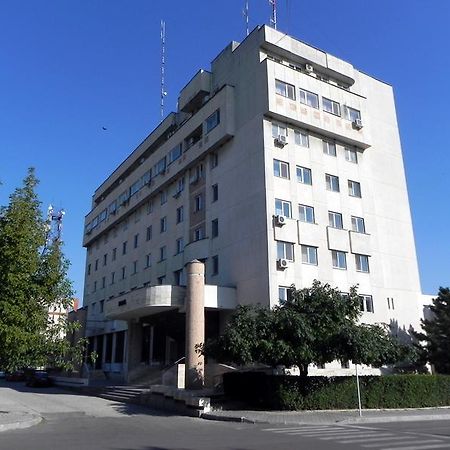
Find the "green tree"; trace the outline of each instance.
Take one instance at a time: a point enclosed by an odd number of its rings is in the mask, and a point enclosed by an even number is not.
[[[60,242],[54,242],[45,252],[47,226],[42,216],[41,205],[36,193],[37,179],[33,169],[30,168],[22,186],[14,191],[9,200],[9,204],[0,210],[0,368],[11,370],[27,366],[42,366],[53,362],[68,366],[72,356],[79,358],[80,348],[70,350],[64,336],[69,325],[63,320],[57,326],[49,323],[48,308],[66,307],[72,296],[72,288],[66,276],[68,264],[62,254]]]
[[[433,299],[432,305],[430,305],[430,310],[432,314],[432,318],[428,319],[422,319],[422,328],[425,333],[415,333],[415,337],[421,341],[418,345],[423,359],[434,365],[437,372],[443,374],[450,374],[450,288],[439,287],[438,297]]]
[[[388,330],[379,325],[358,324],[361,313],[359,296],[355,287],[351,288],[348,295],[344,295],[338,290],[315,280],[311,287],[298,290],[292,287],[289,298],[285,304],[270,309],[259,306],[240,306],[227,324],[224,334],[215,340],[208,341],[201,350],[207,355],[221,361],[232,362],[243,365],[258,363],[266,364],[273,367],[279,365],[299,367],[301,376],[307,376],[309,364],[322,364],[337,360],[368,364],[378,367],[387,364],[392,364],[408,356],[409,350],[390,336]]]

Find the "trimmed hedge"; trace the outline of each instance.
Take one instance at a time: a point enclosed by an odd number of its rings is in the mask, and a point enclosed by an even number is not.
[[[308,377],[305,383],[300,377],[267,375],[261,372],[231,372],[224,375],[224,388],[226,397],[236,400],[244,401],[250,406],[257,408],[280,410],[295,410],[354,409],[358,407],[355,377]],[[363,408],[377,409],[394,408],[408,408],[450,406],[450,376],[440,375],[390,375],[386,376],[360,376],[361,399]]]

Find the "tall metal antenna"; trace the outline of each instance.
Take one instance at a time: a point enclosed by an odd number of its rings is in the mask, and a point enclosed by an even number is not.
[[[272,14],[270,19],[270,23],[272,27],[276,30],[277,28],[277,11],[276,0],[269,0],[269,2],[272,6]]]
[[[56,212],[51,204],[50,204],[47,211],[47,219],[45,223],[46,231],[46,239],[45,246],[42,253],[45,254],[53,243],[61,241],[62,230],[62,226],[63,220],[65,213],[64,209],[57,210]]]
[[[165,26],[165,21],[161,19],[161,30],[160,34],[161,40],[161,81],[160,104],[160,108],[161,122],[164,117],[164,97],[168,94],[165,90],[165,37],[166,33]]]
[[[248,0],[246,0],[244,8],[243,13],[245,19],[246,29],[246,36],[250,35],[249,34],[249,4]]]

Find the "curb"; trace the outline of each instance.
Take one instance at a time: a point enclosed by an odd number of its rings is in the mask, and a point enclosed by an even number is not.
[[[38,424],[42,421],[42,417],[37,415],[33,415],[25,413],[20,414],[18,413],[6,413],[7,417],[5,422],[1,419],[5,418],[0,415],[0,432],[18,429],[23,429],[28,428],[34,426]]]

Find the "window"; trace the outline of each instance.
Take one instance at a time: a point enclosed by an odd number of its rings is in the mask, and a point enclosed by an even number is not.
[[[134,214],[134,222],[137,223],[140,221],[141,212],[141,208],[140,208],[136,210]]]
[[[300,102],[301,103],[319,110],[319,100],[318,95],[309,91],[300,88],[299,90]]]
[[[184,218],[184,208],[185,207],[181,206],[177,208],[176,213],[176,222],[177,224],[183,222]]]
[[[275,80],[276,93],[292,100],[295,100],[295,87],[292,85],[279,80]]]
[[[136,194],[141,188],[142,182],[140,178],[139,180],[132,184],[130,188],[130,197]]]
[[[102,277],[102,289],[104,289],[106,285],[106,277]]]
[[[305,245],[301,245],[302,263],[306,264],[317,265],[318,263],[317,252],[317,248],[315,247]]]
[[[285,162],[274,159],[273,162],[274,172],[274,176],[282,178],[289,179],[289,164]]]
[[[198,194],[200,195],[195,196],[195,212],[197,212],[203,209],[203,198],[202,194]]]
[[[212,257],[212,275],[217,275],[219,272],[219,257],[220,256],[216,255]]]
[[[176,254],[182,253],[184,249],[184,242],[183,238],[180,238],[176,240]]]
[[[332,250],[332,264],[333,268],[342,269],[347,269],[346,257],[346,253],[341,251]]]
[[[214,184],[213,186],[212,184],[212,202],[214,202],[218,200],[218,194],[219,196],[218,189],[218,184]]]
[[[91,264],[88,264],[87,271],[87,275],[90,275],[91,273]]]
[[[365,223],[363,218],[354,216],[351,216],[352,230],[359,233],[365,233]]]
[[[143,187],[144,186],[149,184],[151,180],[151,169],[144,173],[145,174],[141,177],[142,183]]]
[[[361,190],[360,183],[355,181],[349,180],[348,181],[348,187],[349,195],[355,197],[361,197]]]
[[[160,256],[159,261],[164,261],[166,258],[166,246],[162,246],[161,248],[160,246]]]
[[[180,143],[171,150],[169,151],[168,156],[168,164],[170,164],[180,158],[182,154],[182,147],[181,143]]]
[[[115,261],[117,256],[117,248],[113,248],[112,253],[112,261]]]
[[[289,261],[294,261],[294,244],[288,242],[278,241],[277,242],[277,259],[285,259]]]
[[[183,284],[182,280],[182,276],[183,272],[182,269],[178,270],[173,272],[174,276],[174,285],[176,285],[178,286]]]
[[[135,236],[134,234],[134,248],[137,248],[138,247],[139,235],[140,234],[136,234]]]
[[[214,129],[220,122],[220,111],[218,108],[215,112],[206,119],[206,133],[208,133]]]
[[[360,300],[360,310],[364,312],[367,312],[374,313],[374,310],[373,299],[371,295],[361,295],[359,296]]]
[[[97,258],[95,261],[95,269],[93,270],[97,271],[98,269],[98,264],[99,260]]]
[[[166,216],[165,216],[160,219],[160,233],[163,233],[167,231],[167,220]]]
[[[114,284],[115,282],[115,272],[111,272],[111,284]]]
[[[387,299],[388,309],[390,309],[394,310],[395,308],[394,302],[394,298],[390,298],[388,297]]]
[[[186,178],[182,177],[178,179],[175,185],[175,192],[174,197],[178,197],[183,191],[185,187],[185,179]]]
[[[353,122],[358,119],[361,119],[361,116],[360,111],[350,107],[346,106],[344,108],[344,117],[348,120],[352,121]]]
[[[369,271],[369,260],[367,255],[355,254],[355,258],[356,268],[357,271],[362,272],[368,273]]]
[[[333,228],[342,229],[343,229],[343,225],[342,214],[340,213],[329,211],[328,214],[329,222],[329,226]]]
[[[107,264],[107,256],[109,255],[105,254],[103,256],[103,266],[106,266]]]
[[[151,200],[147,202],[146,207],[147,214],[151,214],[153,211],[153,200]]]
[[[211,223],[211,237],[214,238],[218,236],[219,234],[219,230],[218,219],[213,219]]]
[[[292,293],[292,289],[289,287],[283,286],[279,286],[278,289],[278,297],[280,305],[282,305],[287,302],[286,301],[291,299]]]
[[[161,159],[155,164],[155,165],[153,169],[154,175],[155,176],[165,173],[166,169],[166,157],[165,157]]]
[[[145,268],[147,268],[151,267],[152,263],[152,258],[151,253],[150,253],[146,255],[146,261]]]
[[[200,240],[204,238],[204,231],[203,227],[199,227],[195,229],[193,234],[194,240],[195,241],[196,241]]]
[[[309,137],[307,133],[297,130],[294,131],[295,140],[295,144],[298,145],[309,148]]]
[[[335,115],[340,116],[340,104],[337,102],[323,97],[322,100],[322,106],[324,111]]]
[[[212,152],[210,156],[210,165],[211,169],[212,169],[218,166],[218,153],[216,152]]]
[[[323,153],[324,153],[331,156],[336,156],[336,144],[333,142],[323,140]]]
[[[280,215],[291,218],[292,217],[291,202],[279,199],[275,199],[275,215]]]
[[[115,199],[114,201],[110,203],[108,207],[108,211],[110,215],[114,215],[116,213],[117,207],[117,202]]]
[[[272,123],[272,137],[274,138],[278,138],[279,136],[283,136],[287,137],[288,134],[286,126],[276,123]]]
[[[152,239],[152,225],[151,225],[147,227],[146,232],[146,240],[149,241]]]
[[[160,204],[162,205],[166,203],[167,203],[167,190],[164,190],[160,192]]]
[[[358,163],[357,156],[357,152],[355,149],[347,148],[346,146],[345,151],[345,160],[356,164]]]
[[[138,270],[138,261],[133,261],[133,266],[132,264],[133,269],[132,271],[132,275],[136,274]]]
[[[299,204],[299,220],[303,222],[310,223],[315,223],[314,208],[310,206],[306,205]]]
[[[297,181],[300,183],[305,184],[312,185],[312,178],[311,169],[299,166],[296,167]]]
[[[328,174],[325,174],[326,182],[326,189],[330,191],[337,192],[341,191],[340,190],[339,187],[339,178],[336,176]]]
[[[127,252],[127,241],[125,241],[124,243],[123,241],[122,248],[122,253],[124,256]]]
[[[126,275],[126,268],[125,266],[121,268],[121,278],[124,279],[125,279]]]

